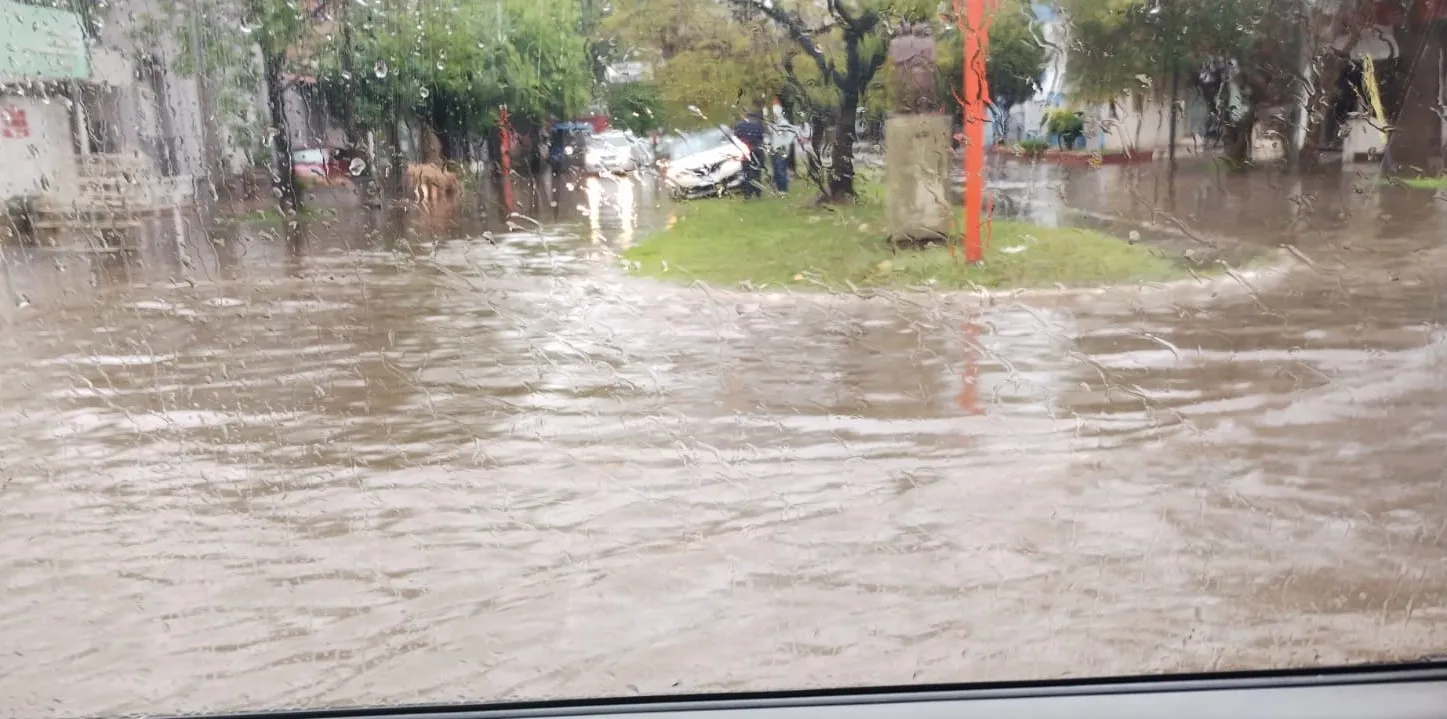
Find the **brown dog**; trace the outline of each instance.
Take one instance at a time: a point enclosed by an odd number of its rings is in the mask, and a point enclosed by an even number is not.
[[[417,202],[424,204],[434,198],[451,197],[461,190],[461,179],[455,174],[437,165],[431,164],[408,164],[404,177]]]

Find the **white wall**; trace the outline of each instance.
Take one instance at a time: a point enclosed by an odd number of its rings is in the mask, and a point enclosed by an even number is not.
[[[168,102],[173,124],[171,140],[178,164],[177,174],[202,178],[206,173],[204,154],[202,123],[205,119],[202,112],[197,82],[194,78],[183,77],[172,70],[174,54],[169,54],[163,60],[162,77],[166,96],[163,101]]]
[[[1064,17],[1047,8],[1036,8],[1043,40],[1049,49],[1046,68],[1040,80],[1041,89],[1034,99],[1011,110],[1012,139],[1035,137],[1048,139],[1041,123],[1050,111],[1061,109],[1079,110],[1086,114],[1086,137],[1082,149],[1104,152],[1163,150],[1170,144],[1169,101],[1123,99],[1114,105],[1073,103],[1069,101],[1070,78],[1065,49],[1070,46],[1069,26]],[[1178,97],[1182,100],[1182,109],[1177,118],[1176,142],[1179,154],[1199,145],[1205,130],[1207,108],[1202,98],[1183,81]]]
[[[1011,108],[1008,140],[1012,142],[1030,138],[1045,139],[1041,125],[1046,113],[1052,109],[1058,109],[1064,105],[1064,96],[1067,90],[1066,61],[1065,49],[1069,44],[1068,27],[1060,16],[1047,6],[1041,5],[1033,8],[1040,25],[1041,39],[1046,48],[1047,60],[1046,67],[1039,81],[1040,89],[1034,98]]]
[[[1378,123],[1369,118],[1360,116],[1349,119],[1346,124],[1347,132],[1343,140],[1343,159],[1348,162],[1354,161],[1359,155],[1368,155],[1374,157],[1381,157],[1385,150],[1386,144],[1384,135]]]
[[[47,101],[34,97],[0,96],[0,109],[16,108],[25,112],[30,135],[23,138],[0,137],[0,167],[6,168],[0,175],[0,198],[6,199],[40,193],[51,189],[75,186],[77,171],[69,104],[65,98],[55,97]]]
[[[1087,140],[1085,148],[1104,152],[1159,150],[1167,148],[1170,142],[1170,102],[1163,100],[1146,100],[1139,103],[1127,101],[1116,104],[1113,117],[1109,105],[1095,106],[1087,110]],[[1203,135],[1205,130],[1205,117],[1204,104],[1194,91],[1182,92],[1183,110],[1177,116],[1176,139],[1178,152],[1196,145],[1195,135]]]

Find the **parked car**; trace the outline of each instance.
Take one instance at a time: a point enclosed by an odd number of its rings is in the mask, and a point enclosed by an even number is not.
[[[584,151],[588,140],[594,133],[594,125],[584,122],[556,123],[549,136],[549,163],[555,174],[571,167],[580,167],[584,161]]]
[[[671,195],[680,198],[689,198],[720,194],[736,188],[744,182],[744,163],[748,155],[747,146],[723,125],[711,129],[675,135],[659,143],[659,166]]]
[[[589,137],[585,145],[584,162],[583,167],[586,172],[599,174],[608,173],[629,173],[651,165],[651,153],[644,142],[625,132],[610,131]]]
[[[365,160],[354,170],[353,165],[356,154],[340,148],[305,148],[294,151],[292,155],[292,170],[299,183],[306,185],[331,184],[346,180],[358,174],[363,174],[367,171]]]

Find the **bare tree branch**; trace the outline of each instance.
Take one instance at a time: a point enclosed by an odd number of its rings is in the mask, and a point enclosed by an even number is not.
[[[863,71],[862,79],[867,83],[872,80],[874,76],[883,65],[887,57],[887,48],[881,47],[869,60]]]
[[[815,34],[808,29],[802,18],[796,14],[778,7],[777,3],[766,0],[725,0],[730,4],[740,8],[759,11],[780,27],[790,39],[812,58],[823,77],[836,84],[842,81],[843,77],[815,40]]]
[[[839,0],[828,0],[827,5],[829,12],[845,27],[846,31],[851,31],[855,30],[856,19],[850,15],[848,11]]]

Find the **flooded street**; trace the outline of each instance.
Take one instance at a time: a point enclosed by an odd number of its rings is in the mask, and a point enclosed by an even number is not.
[[[1447,650],[1447,351],[1443,330],[1444,210],[1428,191],[1355,192],[1353,175],[1282,188],[1280,177],[1180,179],[1168,202],[1148,172],[1044,168],[1000,171],[1011,205],[1039,221],[1080,222],[1295,250],[1295,270],[1280,280],[1226,279],[1172,295],[1149,291],[1030,301],[770,295],[670,286],[624,276],[611,252],[666,220],[657,189],[628,181],[584,185],[535,206],[541,229],[337,210],[288,233],[280,225],[230,226],[207,238],[186,219],[168,220],[139,256],[85,256],[6,248],[0,343],[0,628],[9,660],[0,666],[0,704],[31,717],[1053,677],[1406,659]]]

